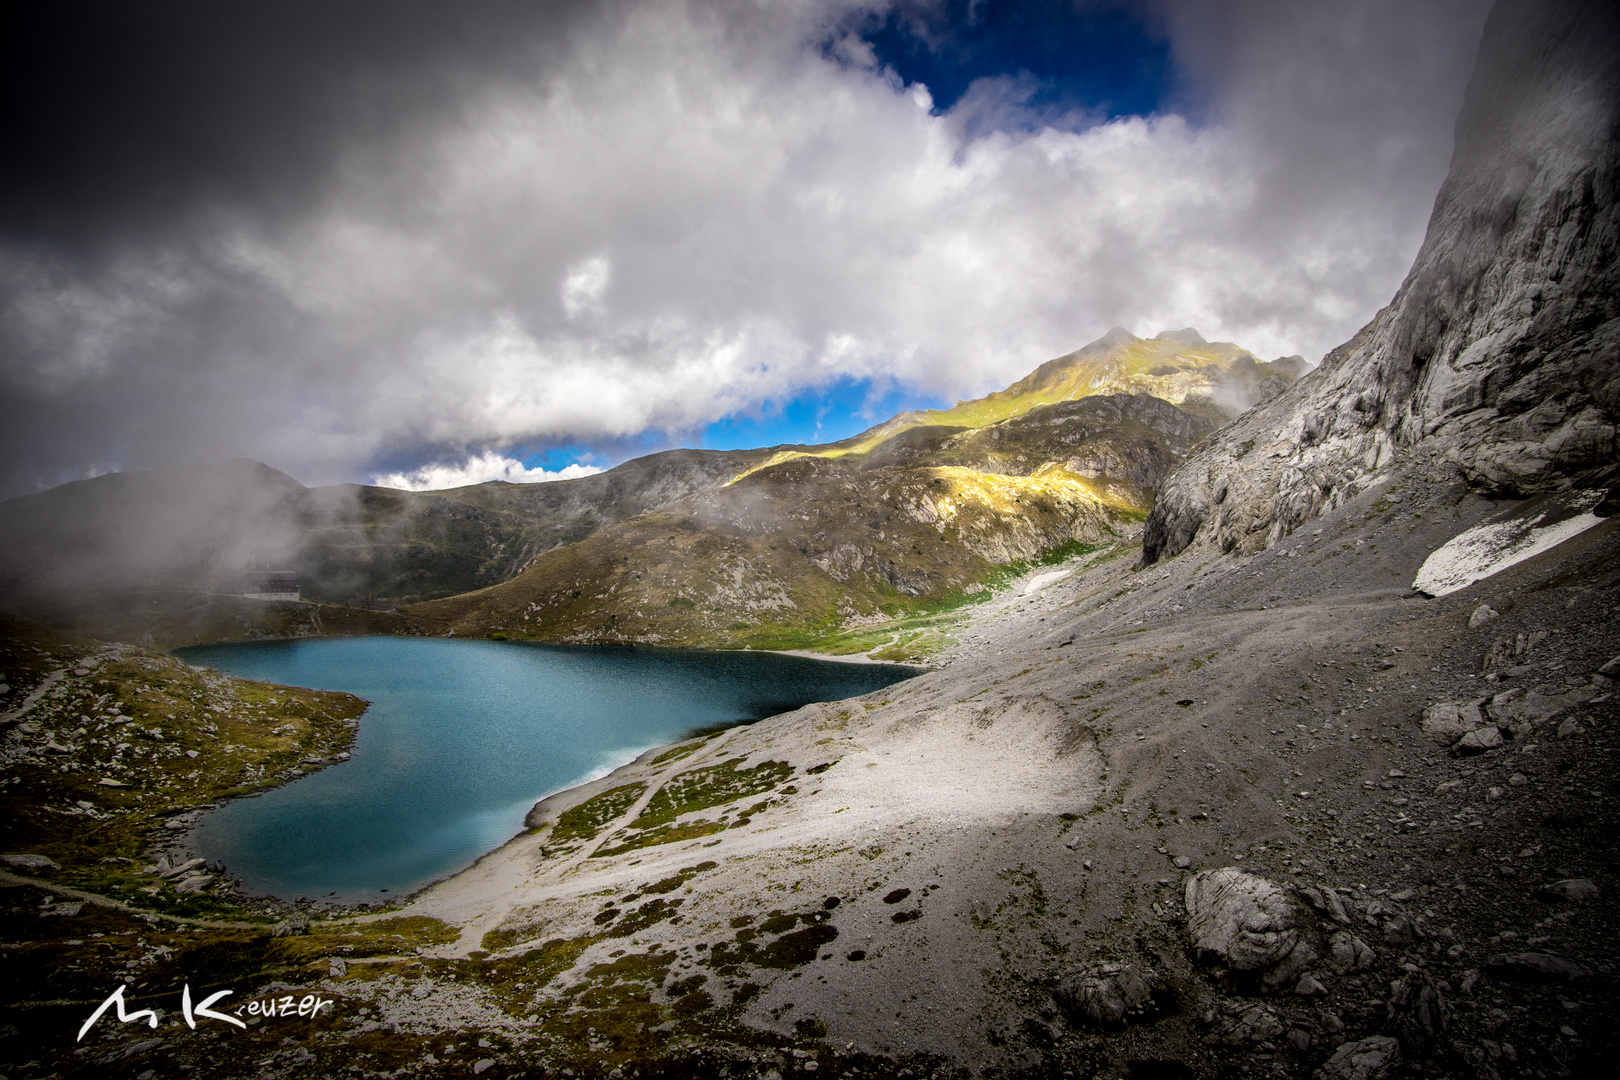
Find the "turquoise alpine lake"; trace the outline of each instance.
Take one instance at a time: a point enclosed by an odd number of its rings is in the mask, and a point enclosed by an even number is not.
[[[262,794],[225,803],[202,819],[192,838],[198,854],[226,867],[247,894],[359,903],[412,891],[467,866],[520,831],[527,811],[543,796],[604,774],[649,748],[680,739],[697,728],[750,722],[807,704],[865,694],[917,674],[903,666],[841,663],[756,652],[612,647],[566,647],[470,640],[376,637],[205,646],[175,650],[184,661],[250,679],[352,693],[369,701],[351,757]]]

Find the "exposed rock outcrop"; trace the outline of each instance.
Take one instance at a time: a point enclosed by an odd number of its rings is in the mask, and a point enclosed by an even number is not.
[[[1276,966],[1290,956],[1301,943],[1299,909],[1286,892],[1264,879],[1230,867],[1201,872],[1187,882],[1185,897],[1189,931],[1198,950],[1211,955],[1234,971],[1249,971]]]
[[[1338,931],[1329,938],[1329,948],[1328,965],[1336,974],[1345,975],[1369,969],[1376,963],[1376,953],[1367,943],[1358,936],[1348,931]]]
[[[1396,1039],[1380,1036],[1373,1036],[1340,1047],[1316,1073],[1317,1080],[1385,1080],[1401,1062],[1400,1046]]]
[[[1284,1033],[1285,1028],[1274,1010],[1261,1003],[1238,1002],[1228,1004],[1215,1019],[1215,1026],[1207,1038],[1214,1045],[1236,1048],[1246,1048],[1275,1039]]]
[[[1415,1057],[1425,1056],[1450,1031],[1451,1009],[1441,988],[1423,972],[1409,972],[1394,984],[1387,1006],[1389,1023],[1409,1053]]]
[[[1425,442],[1451,459],[1472,483],[1495,493],[1522,494],[1551,490],[1573,475],[1612,469],[1620,410],[1620,196],[1620,10],[1600,0],[1505,0],[1492,12],[1457,127],[1454,156],[1413,268],[1391,304],[1293,387],[1227,426],[1166,483],[1144,529],[1144,559],[1148,564],[1198,543],[1248,554],[1268,547],[1303,523],[1351,498],[1401,453]]]
[[[1146,1017],[1154,1011],[1154,996],[1159,987],[1158,979],[1152,972],[1143,972],[1134,965],[1114,962],[1102,962],[1087,965],[1065,978],[1054,995],[1058,1003],[1072,1016],[1084,1023],[1105,1027],[1119,1026]]]
[[[1573,983],[1587,978],[1591,973],[1584,965],[1557,955],[1535,952],[1493,955],[1486,963],[1487,970],[1500,979],[1517,982],[1538,983]]]

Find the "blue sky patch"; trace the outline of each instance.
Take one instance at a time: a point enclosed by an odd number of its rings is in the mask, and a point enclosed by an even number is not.
[[[821,444],[854,436],[904,410],[948,407],[950,403],[940,398],[902,389],[890,383],[880,386],[869,379],[845,379],[825,387],[809,388],[787,401],[768,401],[757,414],[731,415],[704,428],[701,438],[687,444],[712,449],[744,449],[785,444]]]
[[[1121,5],[1071,0],[949,0],[937,5],[902,4],[861,35],[883,64],[893,68],[906,84],[923,83],[929,88],[936,112],[944,113],[959,101],[976,79],[996,76],[1034,78],[1027,104],[1037,115],[1078,109],[1102,118],[1155,113],[1170,90],[1171,68],[1168,39],[1143,21],[1137,12]]]
[[[571,464],[601,464],[591,447],[581,444],[575,444],[554,447],[526,453],[516,452],[512,454],[528,469],[540,468],[552,472],[559,471]]]

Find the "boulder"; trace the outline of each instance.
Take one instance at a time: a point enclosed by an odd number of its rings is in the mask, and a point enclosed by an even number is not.
[[[1267,880],[1231,867],[1197,873],[1187,883],[1185,894],[1189,932],[1198,950],[1213,955],[1232,970],[1247,971],[1268,967],[1288,957],[1299,942],[1297,909],[1283,890]]]
[[[1493,955],[1486,962],[1486,967],[1493,976],[1510,981],[1534,983],[1574,982],[1586,978],[1590,973],[1586,967],[1574,961],[1551,954],[1525,952],[1525,953]]]
[[[1439,988],[1427,975],[1421,972],[1410,972],[1394,984],[1387,1008],[1389,1021],[1409,1053],[1416,1057],[1426,1056],[1449,1031],[1451,1010]]]
[[[1501,732],[1496,726],[1478,728],[1466,734],[1459,739],[1453,748],[1454,753],[1465,756],[1484,752],[1502,746],[1504,742]]]
[[[1296,890],[1316,912],[1327,916],[1340,925],[1349,925],[1351,920],[1338,894],[1332,889],[1319,890],[1312,886],[1296,886]]]
[[[1275,1012],[1267,1006],[1259,1004],[1240,1005],[1226,1007],[1217,1019],[1215,1029],[1205,1038],[1209,1043],[1233,1047],[1243,1047],[1272,1040],[1282,1035],[1286,1030]]]
[[[272,937],[285,937],[309,934],[309,918],[302,913],[295,913],[274,926],[271,931]]]
[[[1301,937],[1285,957],[1265,971],[1262,984],[1268,989],[1279,989],[1293,985],[1306,969],[1318,959],[1318,953],[1309,941]]]
[[[1348,931],[1339,931],[1329,938],[1330,953],[1327,963],[1340,976],[1370,969],[1376,964],[1376,954],[1372,948],[1358,936]]]
[[[1450,744],[1460,737],[1481,727],[1486,722],[1478,701],[1465,703],[1448,701],[1435,704],[1425,709],[1421,723],[1423,732],[1439,742]]]
[[[1397,946],[1406,946],[1412,944],[1418,936],[1412,919],[1402,916],[1397,916],[1386,921],[1384,925],[1384,939],[1387,944]]]
[[[1550,901],[1581,902],[1597,898],[1600,891],[1594,882],[1583,878],[1563,880],[1551,883],[1540,888],[1537,893],[1539,898]]]
[[[1547,687],[1528,691],[1516,689],[1500,693],[1491,698],[1487,710],[1491,718],[1500,726],[1517,728],[1527,724],[1533,727],[1567,709],[1583,704],[1598,693],[1599,687],[1586,685],[1549,692]]]
[[[160,876],[167,878],[177,878],[204,865],[205,859],[198,857],[160,870]]]
[[[1372,1036],[1361,1040],[1341,1046],[1315,1073],[1316,1080],[1387,1080],[1401,1061],[1400,1046],[1396,1039],[1383,1036]]]
[[[38,870],[60,868],[54,861],[43,855],[28,853],[0,855],[0,862],[13,867]]]
[[[1144,973],[1132,964],[1104,962],[1089,964],[1064,978],[1054,995],[1059,1005],[1075,1019],[1098,1026],[1116,1027],[1149,1015],[1153,1010],[1153,996],[1159,982],[1152,973]]]
[[[1296,995],[1304,997],[1322,996],[1327,993],[1326,987],[1315,977],[1308,973],[1300,978],[1294,989]]]

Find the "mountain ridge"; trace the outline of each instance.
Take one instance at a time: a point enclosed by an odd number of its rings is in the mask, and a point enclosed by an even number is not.
[[[1251,398],[1274,393],[1299,373],[1297,357],[1262,363],[1246,350],[1183,330],[1140,339],[1118,328],[996,393],[943,410],[902,413],[844,441],[726,451],[675,449],[645,456],[592,476],[529,486],[492,482],[423,493],[352,484],[307,489],[276,469],[243,459],[218,466],[184,466],[91,479],[0,504],[0,583],[17,613],[93,632],[95,593],[149,590],[165,617],[152,621],[155,642],[181,631],[167,612],[184,593],[228,593],[247,566],[272,564],[298,571],[309,600],[404,613],[403,621],[334,620],[331,625],[388,625],[419,633],[505,633],[572,641],[636,641],[733,646],[805,641],[832,633],[843,622],[958,603],[1007,567],[1074,544],[1093,544],[1146,514],[1154,487],[1196,442]],[[715,565],[627,608],[613,583],[592,586],[593,574],[621,577],[624,563],[610,547],[645,549],[645,535],[679,522],[710,536],[752,585],[721,585]],[[565,623],[520,617],[498,590],[549,566],[613,608]],[[199,620],[196,632],[295,633],[313,623],[245,614],[236,606]],[[906,541],[866,527],[878,510],[864,498],[911,507]],[[786,547],[756,544],[760,530],[745,527],[750,502],[771,507]],[[787,507],[794,501],[814,505],[818,528],[801,530]],[[699,619],[693,592],[732,597]],[[127,633],[130,604],[119,600],[120,616],[101,631]],[[541,587],[552,613],[571,607],[557,601],[560,580]],[[953,520],[968,515],[947,540],[940,516]],[[824,497],[845,508],[844,518],[825,513]]]
[[[914,618],[958,606],[985,589],[1006,568],[1112,542],[1132,531],[1152,505],[1154,488],[1195,444],[1250,399],[1273,394],[1296,378],[1304,363],[1293,357],[1265,363],[1231,343],[1209,343],[1190,328],[1144,340],[1117,328],[1096,341],[1044,365],[1006,389],[944,410],[905,413],[845,440],[817,447],[775,448],[722,485],[692,493],[653,514],[616,523],[573,546],[539,554],[515,578],[475,593],[410,606],[401,612],[428,633],[485,634],[560,642],[849,649],[870,645],[869,635],[846,633],[876,620]],[[895,659],[942,644],[931,632],[881,653]],[[668,547],[681,551],[679,560],[661,557]]]

